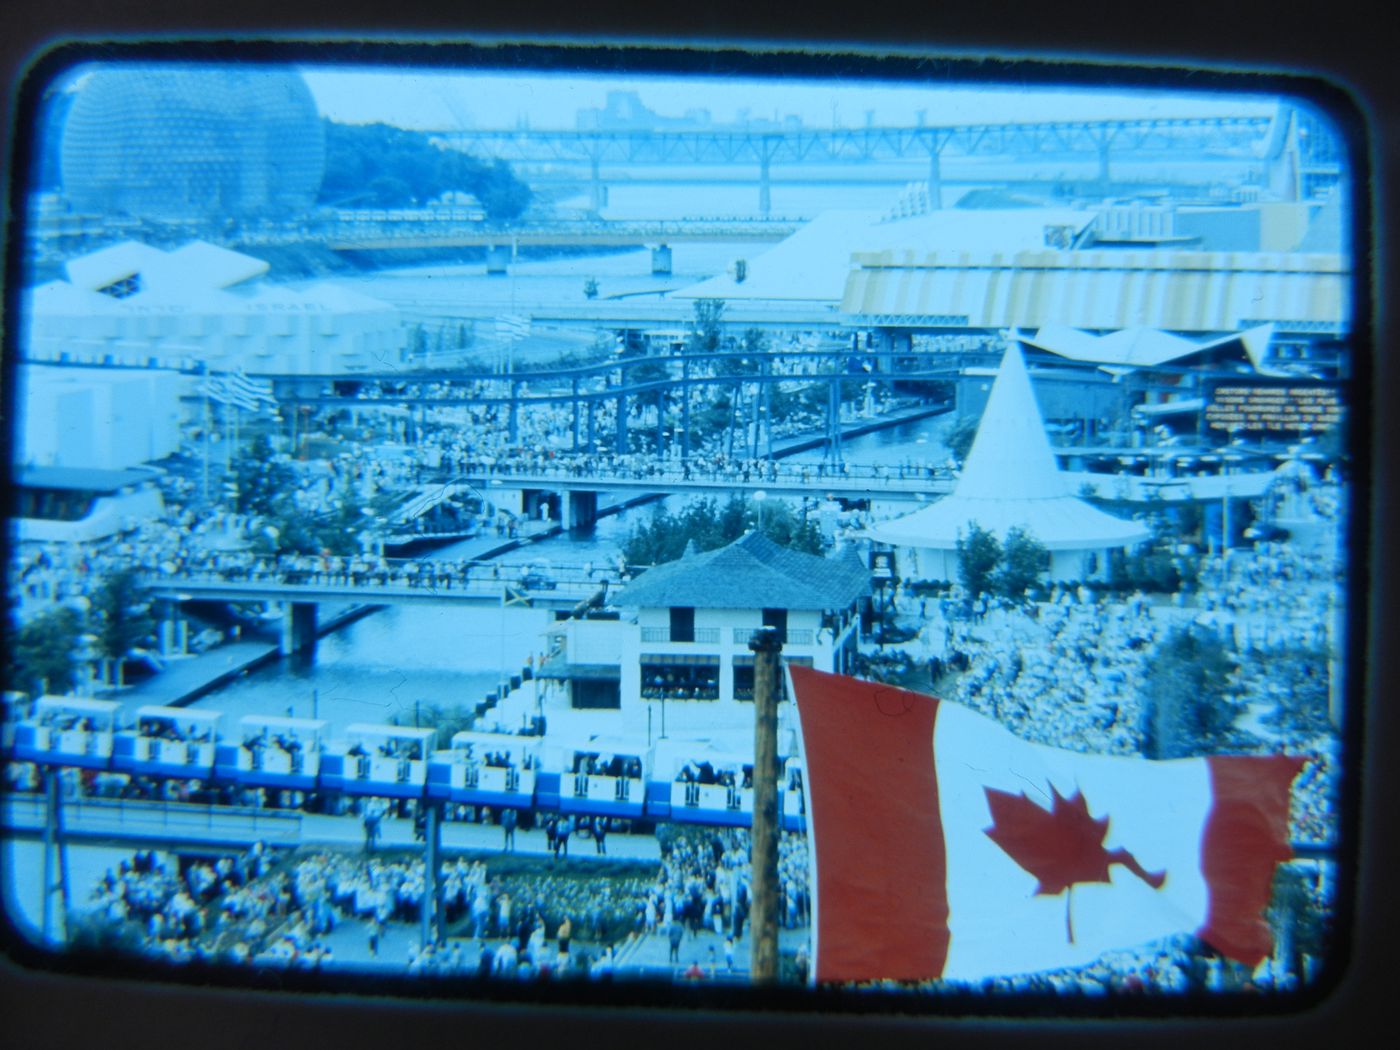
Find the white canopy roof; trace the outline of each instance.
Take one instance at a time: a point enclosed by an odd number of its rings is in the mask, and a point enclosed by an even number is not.
[[[853,264],[853,252],[889,252],[919,260],[932,250],[958,251],[974,248],[1008,253],[1026,250],[1045,250],[1046,227],[1069,226],[1077,232],[1094,220],[1093,212],[1059,208],[994,209],[942,209],[915,216],[883,221],[878,211],[834,210],[821,213],[790,237],[748,261],[746,280],[739,282],[731,275],[717,276],[673,293],[673,298],[718,298],[728,300],[788,300],[841,302]]]
[[[973,523],[1003,539],[1011,528],[1022,527],[1049,550],[1077,549],[1086,550],[1127,546],[1146,540],[1151,533],[1143,525],[1108,515],[1071,493],[1071,482],[1059,469],[1048,440],[1019,346],[1014,342],[1008,345],[970,453],[953,493],[933,504],[903,518],[874,526],[865,533],[872,539],[895,546],[952,549]]]
[[[1212,349],[1239,342],[1255,371],[1272,374],[1263,364],[1274,328],[1272,324],[1259,325],[1244,331],[1201,342],[1197,342],[1156,329],[1137,327],[1123,329],[1098,336],[1062,324],[1052,323],[1040,327],[1032,336],[1018,338],[1026,345],[1052,352],[1073,360],[1096,363],[1122,370],[1157,366]]]
[[[271,715],[252,714],[241,717],[240,726],[247,727],[277,729],[290,729],[294,730],[307,729],[318,733],[324,730],[328,724],[327,720],[317,719],[308,719]]]
[[[117,702],[67,696],[46,695],[38,700],[35,706],[35,714],[41,714],[53,711],[94,714],[109,714],[119,709],[121,705]]]
[[[350,737],[413,740],[425,740],[437,734],[435,729],[364,723],[355,723],[346,727],[345,733]]]

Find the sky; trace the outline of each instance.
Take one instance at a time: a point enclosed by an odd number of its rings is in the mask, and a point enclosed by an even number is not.
[[[609,90],[637,90],[644,105],[663,116],[680,116],[690,109],[707,109],[716,123],[732,123],[745,109],[754,118],[773,119],[796,113],[810,128],[863,127],[869,118],[877,125],[914,125],[922,109],[929,124],[1117,118],[1155,118],[1220,115],[1271,115],[1275,103],[1261,97],[1148,93],[867,86],[849,81],[704,80],[654,76],[515,75],[300,67],[323,115],[340,123],[385,123],[417,129],[510,128],[524,123],[535,129],[574,129],[577,109],[603,106]]]

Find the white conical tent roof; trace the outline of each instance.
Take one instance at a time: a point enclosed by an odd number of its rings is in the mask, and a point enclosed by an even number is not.
[[[965,465],[953,492],[934,504],[902,518],[874,526],[865,533],[874,540],[896,546],[952,550],[973,522],[1003,539],[1012,528],[1024,528],[1049,550],[1089,550],[1129,546],[1148,539],[1150,532],[1139,523],[1112,517],[1071,493],[1070,481],[1061,473],[1048,440],[1019,346],[1013,342],[1008,346]]]
[[[1068,485],[1060,471],[1047,437],[1019,345],[1014,342],[1008,345],[976,435],[953,495],[963,499],[1003,499],[1010,495],[1022,500],[1050,499],[1070,495]]]

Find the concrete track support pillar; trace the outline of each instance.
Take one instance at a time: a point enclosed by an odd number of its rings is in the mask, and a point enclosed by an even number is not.
[[[562,523],[571,535],[582,535],[592,532],[597,520],[598,492],[583,490],[570,492],[561,495],[564,518]]]
[[[314,654],[318,635],[317,624],[317,604],[309,602],[291,602],[284,605],[279,651],[284,656],[295,654]]]

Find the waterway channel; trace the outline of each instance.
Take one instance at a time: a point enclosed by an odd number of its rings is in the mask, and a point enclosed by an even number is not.
[[[202,697],[194,706],[223,711],[234,718],[254,713],[327,718],[334,733],[355,722],[411,721],[432,705],[449,710],[470,709],[544,647],[543,634],[554,617],[547,611],[510,608],[402,606],[385,608],[322,639],[312,662],[289,658],[267,664]],[[531,560],[544,568],[592,564],[600,566],[615,560],[628,536],[654,513],[654,503],[601,518],[590,537],[555,536],[509,555],[511,562]],[[915,421],[848,440],[843,446],[845,459],[852,464],[879,463],[897,465],[907,460],[942,462],[948,455],[942,440],[951,424],[949,415]],[[462,545],[452,545],[423,556],[452,560],[463,556]],[[664,502],[675,511],[695,496],[670,496]],[[797,459],[821,459],[821,450],[798,454]],[[603,496],[602,505],[622,500]]]

